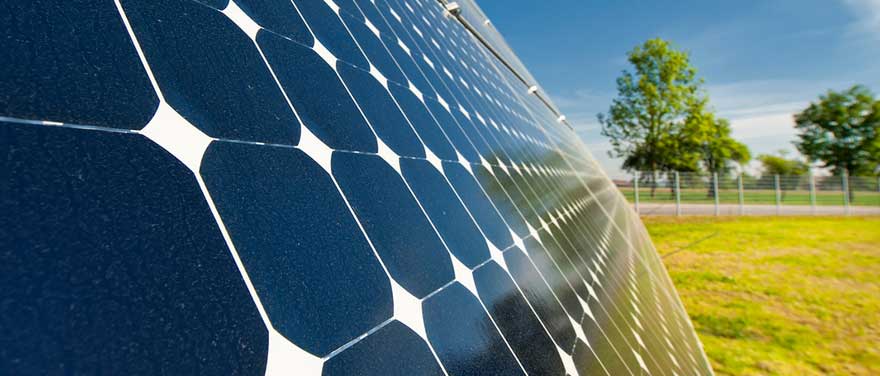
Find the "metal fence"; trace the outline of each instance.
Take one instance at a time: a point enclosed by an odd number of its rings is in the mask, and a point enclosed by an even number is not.
[[[816,176],[812,174],[797,176],[766,175],[758,177],[743,175],[724,175],[674,172],[643,172],[613,180],[639,214],[680,215],[689,214],[708,215],[880,215],[880,177],[846,176]]]

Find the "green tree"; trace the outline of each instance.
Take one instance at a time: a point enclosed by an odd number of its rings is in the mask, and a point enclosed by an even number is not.
[[[796,127],[799,139],[795,143],[799,151],[811,160],[823,162],[823,167],[830,168],[833,174],[840,175],[845,171],[851,175],[862,174],[875,174],[880,157],[880,101],[876,100],[872,92],[864,86],[856,85],[842,92],[829,91],[820,97],[818,102],[811,103],[803,112],[795,115]]]
[[[702,81],[696,77],[696,69],[690,65],[688,53],[677,50],[667,41],[658,38],[649,40],[629,52],[628,59],[635,72],[625,70],[617,80],[618,97],[614,99],[607,114],[599,114],[598,119],[602,126],[602,134],[610,139],[612,150],[608,153],[612,157],[624,159],[622,168],[628,171],[694,171],[698,169],[701,158],[699,151],[692,146],[697,143],[696,136],[687,125],[695,121],[695,115],[703,109],[707,100],[700,89]],[[652,187],[652,197],[656,186],[654,174],[647,174]]]
[[[699,132],[701,133],[701,138],[699,146],[702,159],[703,168],[710,173],[716,173],[720,175],[725,175],[729,173],[735,164],[746,164],[751,158],[751,154],[747,146],[731,137],[731,127],[728,120],[719,118],[717,119],[710,114]]]
[[[711,112],[701,111],[693,116],[698,119],[689,123],[688,127],[692,129],[688,132],[697,136],[691,139],[694,149],[699,151],[701,158],[701,167],[709,174],[716,174],[721,179],[725,178],[736,164],[744,164],[750,160],[751,155],[747,146],[731,137],[731,127],[728,120],[716,117]],[[707,191],[708,197],[714,197],[715,193],[714,186],[710,185]]]
[[[795,159],[788,159],[783,155],[778,156],[765,154],[761,154],[757,158],[761,163],[763,168],[763,172],[762,176],[769,175],[801,176],[809,172],[809,165],[802,161]]]
[[[796,178],[805,175],[809,172],[810,166],[805,162],[795,159],[787,159],[782,151],[780,156],[768,155],[767,154],[759,155],[757,159],[761,162],[763,168],[763,172],[758,182],[763,186],[775,186],[775,175],[780,175],[780,188],[784,197],[786,191],[795,189],[799,183],[800,179]]]

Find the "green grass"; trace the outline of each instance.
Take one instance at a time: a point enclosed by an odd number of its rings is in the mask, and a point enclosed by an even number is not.
[[[718,375],[880,375],[880,218],[820,218],[735,217],[725,218],[703,217],[645,217],[644,221],[660,254],[686,249],[663,259]]]
[[[743,200],[745,204],[755,204],[776,205],[776,195],[774,190],[745,190]],[[714,204],[714,198],[708,195],[707,189],[681,189],[681,203],[704,204]],[[650,197],[650,188],[639,188],[639,194],[640,202],[674,202],[675,198],[667,188],[657,190],[654,197]],[[810,198],[809,191],[790,191],[781,196],[782,205],[810,205]],[[816,195],[816,204],[825,206],[832,205],[844,205],[844,197],[841,192],[827,191],[818,191]],[[880,192],[857,191],[851,204],[862,206],[880,206]],[[736,189],[719,189],[719,202],[723,204],[739,204],[739,196]],[[634,189],[621,186],[621,190],[630,202],[634,202]]]

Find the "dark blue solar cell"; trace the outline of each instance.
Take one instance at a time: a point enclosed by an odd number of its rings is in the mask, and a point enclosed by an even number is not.
[[[494,162],[496,153],[484,139],[474,130],[474,125],[459,109],[456,103],[452,108],[451,114],[454,117],[464,133],[475,147],[479,153],[489,160]]]
[[[288,97],[307,128],[331,148],[340,150],[377,152],[376,138],[335,72],[319,55],[312,50],[270,33],[260,32],[257,38],[259,44]]]
[[[235,3],[250,17],[263,28],[292,39],[307,46],[312,46],[314,41],[312,36],[293,4],[288,0],[236,0]]]
[[[454,149],[436,122],[428,111],[423,103],[407,88],[393,84],[389,84],[389,90],[426,146],[439,158],[447,160],[457,160],[457,156]]]
[[[599,324],[586,316],[581,324],[586,337],[590,343],[594,352],[602,362],[611,375],[624,374],[631,373],[632,368],[627,367],[625,360],[621,359],[621,356],[632,358],[633,366],[638,367],[633,359],[629,348],[623,340],[618,338],[621,344],[626,347],[620,348],[615,347],[614,342],[614,337],[609,338],[605,336],[607,332],[612,335],[616,333],[608,330],[603,331],[603,327],[611,328],[614,323],[610,321],[606,321],[602,318],[604,324],[601,328]],[[627,352],[620,353],[620,349]]]
[[[209,136],[219,138],[283,144],[297,144],[299,137],[299,124],[253,42],[231,20],[221,13],[188,0],[124,1],[123,6],[165,98],[176,111]]]
[[[542,190],[543,196],[539,196],[535,191],[534,186],[540,184],[541,176],[527,180],[513,171],[508,170],[511,174],[507,174],[502,171],[496,175],[499,179],[505,181],[506,186],[510,187],[509,192],[513,192],[513,195],[521,200],[522,204],[520,205],[521,211],[532,226],[539,229],[542,225],[540,221],[539,213],[547,214],[548,209],[543,202],[553,200],[550,196],[552,190],[548,189]]]
[[[432,67],[425,59],[426,55],[423,54],[416,49],[413,49],[413,56],[416,63],[419,66],[425,77],[437,93],[452,105],[453,108],[457,110],[457,105],[455,102],[455,97],[447,88],[444,80],[449,78],[443,74],[442,78],[436,69],[441,69],[436,64]],[[428,58],[432,63],[434,62]]]
[[[469,267],[475,267],[490,257],[486,241],[441,173],[428,162],[424,160],[408,159],[401,159],[400,163],[403,175],[432,221],[451,252],[463,263]]]
[[[297,149],[215,141],[207,151],[200,171],[270,319],[277,330],[297,345],[314,354],[323,356],[388,319],[392,315],[393,306],[389,281],[328,174],[306,155]]]
[[[323,375],[327,376],[342,375],[374,375],[378,376],[393,375],[409,376],[414,375],[444,375],[443,371],[435,359],[428,346],[414,331],[397,321],[393,321],[347,349],[331,358],[324,364]]]
[[[449,375],[482,375],[486,374],[507,375],[524,374],[516,359],[486,313],[479,301],[473,296],[463,286],[456,282],[423,302],[423,311],[428,338]]]
[[[225,9],[228,5],[228,0],[193,0],[205,5],[216,9],[221,10]]]
[[[263,375],[268,347],[267,331],[195,179],[190,170],[157,145],[139,135],[20,124],[0,123],[0,181],[0,287],[0,328],[0,374],[221,374],[230,373]]]
[[[540,243],[533,238],[529,237],[524,240],[526,251],[530,256],[535,266],[541,273],[554,292],[561,302],[572,319],[579,321],[583,314],[583,309],[577,295],[571,286],[566,274],[563,274],[564,270],[572,274],[571,279],[576,280],[578,277],[574,270],[568,269],[560,270],[562,263],[558,262],[554,265],[554,261]],[[556,267],[560,264],[560,268]]]
[[[423,92],[426,97],[436,97],[431,87],[417,67],[411,58],[398,43],[398,40],[392,36],[381,35],[387,49],[390,53],[395,61],[407,77],[417,88]]]
[[[294,0],[301,14],[308,24],[318,41],[339,59],[360,67],[368,68],[369,66],[366,59],[357,46],[337,15],[324,1],[308,0]]]
[[[546,326],[552,336],[563,350],[570,351],[576,338],[576,334],[568,316],[551,290],[523,252],[516,247],[505,252],[504,257],[511,275],[527,299],[531,304],[538,316]]]
[[[580,340],[577,340],[573,353],[573,359],[578,372],[583,375],[590,375],[607,374],[601,362],[591,350],[587,344]],[[619,370],[623,373],[627,372],[624,370]]]
[[[391,57],[378,37],[360,20],[350,16],[342,12],[342,18],[354,37],[369,60],[386,78],[397,83],[406,84],[406,79]]]
[[[557,264],[574,291],[585,301],[590,298],[589,291],[586,287],[583,280],[578,272],[582,269],[583,264],[578,257],[576,252],[572,251],[570,257],[557,241],[555,237],[543,232],[542,235],[543,245],[536,242],[528,243],[526,247],[543,248],[545,254],[550,256]]]
[[[383,160],[377,156],[335,152],[332,161],[333,173],[378,253],[392,276],[403,287],[417,297],[423,297],[443,286],[454,278],[454,274],[449,254],[399,175]]]
[[[364,71],[346,64],[338,64],[338,71],[376,133],[383,142],[399,155],[413,157],[425,157],[424,147],[386,89],[371,75]]]
[[[392,35],[391,30],[385,22],[384,19],[370,0],[355,0],[366,20],[373,24],[380,32],[380,34],[390,36]]]
[[[453,162],[443,162],[444,171],[446,176],[486,236],[499,250],[503,250],[514,243],[510,231],[499,214],[473,177],[461,164]]]
[[[493,262],[491,262],[474,271],[474,278],[480,298],[502,332],[528,374],[539,375],[561,375],[565,373],[564,367],[554,344],[523,296],[519,292],[513,282],[503,269]]]
[[[474,163],[479,163],[480,157],[476,150],[455,122],[449,111],[436,100],[426,97],[425,102],[426,106],[434,116],[440,126],[450,141],[455,147],[460,154],[467,160]]]
[[[352,0],[331,0],[338,6],[339,6],[342,11],[349,16],[353,16],[358,19],[363,20],[363,17],[361,13],[358,8]]]
[[[392,1],[376,0],[375,3],[380,12],[384,14],[390,26],[394,31],[397,34],[403,39],[410,43],[408,34],[413,31],[403,26],[408,23],[406,17],[406,13],[402,12],[402,8],[399,7],[399,5]],[[399,16],[401,20],[397,20]]]
[[[507,194],[506,187],[499,182],[493,175],[488,168],[482,165],[475,164],[472,168],[476,179],[487,192],[491,192],[490,198],[512,230],[521,237],[525,237],[530,234],[526,222],[520,214],[516,205]]]
[[[4,2],[0,18],[0,72],[0,116],[36,120],[50,120],[60,122],[140,130],[151,118],[159,103],[114,3],[105,1],[62,1],[36,0]]]

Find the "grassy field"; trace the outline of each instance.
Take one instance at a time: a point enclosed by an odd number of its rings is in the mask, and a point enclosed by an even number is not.
[[[745,204],[753,204],[776,205],[776,195],[774,190],[745,190],[743,200]],[[681,203],[704,204],[714,204],[714,198],[708,195],[707,189],[681,189]],[[674,202],[674,197],[668,189],[657,189],[654,198],[650,197],[650,189],[640,187],[639,192],[640,202]],[[810,198],[809,191],[787,191],[781,198],[781,204],[786,205],[810,205]],[[862,206],[880,206],[880,192],[857,191],[851,204]],[[826,191],[818,191],[816,195],[816,205],[844,205],[844,198],[842,192]],[[739,204],[739,195],[736,189],[719,189],[719,201],[723,204]],[[634,189],[621,186],[621,190],[630,202],[634,202]]]
[[[661,255],[682,250],[663,259],[718,375],[880,375],[880,218],[864,218],[688,217],[684,218],[648,217],[643,219]]]

